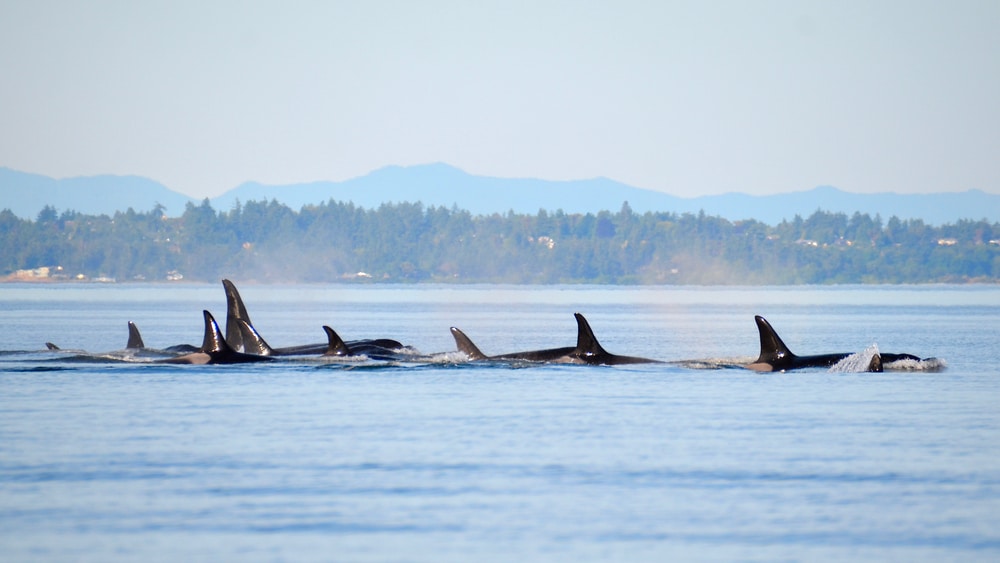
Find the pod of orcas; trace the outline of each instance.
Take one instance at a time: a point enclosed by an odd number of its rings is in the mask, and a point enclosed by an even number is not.
[[[330,358],[357,358],[392,361],[420,361],[423,357],[413,348],[393,339],[381,338],[345,341],[329,326],[322,327],[326,334],[326,342],[285,347],[271,347],[254,327],[242,298],[232,281],[221,280],[228,300],[225,334],[208,309],[203,311],[204,335],[200,346],[181,344],[162,349],[147,349],[137,325],[129,320],[126,350],[149,353],[151,362],[169,364],[238,364],[270,361],[283,356],[320,356]],[[581,313],[574,313],[577,324],[577,340],[575,346],[504,353],[492,355],[485,354],[466,334],[456,327],[450,329],[459,352],[470,362],[613,365],[675,363],[640,357],[613,354],[605,350],[598,341],[586,318]],[[735,364],[718,363],[714,367],[739,367],[761,372],[777,372],[808,368],[830,368],[855,354],[846,352],[814,355],[796,355],[790,350],[767,320],[758,315],[755,319],[760,339],[760,351],[757,359],[749,363]],[[883,372],[887,365],[911,362],[939,362],[934,358],[921,358],[912,354],[874,352],[863,371]],[[45,343],[50,350],[60,350],[55,344]]]

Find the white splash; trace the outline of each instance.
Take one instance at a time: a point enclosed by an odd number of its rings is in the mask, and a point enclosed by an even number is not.
[[[919,360],[905,359],[883,364],[884,371],[940,372],[944,371],[947,366],[945,360],[933,357]]]
[[[873,344],[864,350],[846,357],[834,365],[830,367],[829,372],[850,373],[861,373],[868,372],[873,358],[880,353],[877,344]]]
[[[923,359],[903,359],[892,362],[886,362],[882,364],[883,371],[904,372],[940,372],[945,370],[947,363],[942,359],[932,357]],[[879,353],[877,344],[873,344],[863,351],[850,355],[831,367],[829,372],[852,373],[859,373],[868,372],[873,357]]]

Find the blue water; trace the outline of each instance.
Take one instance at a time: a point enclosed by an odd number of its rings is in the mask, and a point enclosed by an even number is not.
[[[608,351],[667,360],[753,360],[758,346],[753,314],[765,314],[793,350],[802,354],[878,349],[942,358],[946,370],[870,374],[820,370],[766,374],[737,369],[691,369],[678,363],[616,367],[480,365],[452,361],[399,363],[306,361],[234,366],[172,366],[119,362],[43,350],[47,340],[65,349],[112,353],[125,347],[127,320],[137,322],[149,347],[201,342],[201,309],[226,316],[221,285],[0,285],[0,560],[122,560],[455,561],[486,560],[998,560],[1000,554],[1000,287],[719,288],[276,286],[239,285],[256,326],[273,346],[323,341],[323,323],[349,338],[393,337],[428,353],[455,351],[448,327],[459,326],[488,354],[574,344],[573,312],[583,312]]]

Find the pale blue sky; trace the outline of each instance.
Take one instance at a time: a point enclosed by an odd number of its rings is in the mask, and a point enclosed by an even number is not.
[[[193,197],[214,197],[248,179],[273,184],[354,178],[382,166],[446,162],[476,175],[557,179],[604,177],[685,197],[734,191],[757,194],[797,191],[830,184],[851,192],[948,192],[976,188],[1000,194],[1000,1],[719,1],[697,2],[405,1],[401,2],[95,1],[0,0],[0,166],[57,177],[110,173],[143,175]]]

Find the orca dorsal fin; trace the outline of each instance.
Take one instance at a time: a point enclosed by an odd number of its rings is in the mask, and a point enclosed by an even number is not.
[[[205,322],[205,330],[203,342],[200,351],[206,353],[232,352],[233,350],[226,341],[215,319],[208,310],[204,310],[203,314]]]
[[[582,314],[578,313],[574,313],[578,326],[578,338],[575,353],[587,356],[595,356],[608,354],[599,343],[588,322]]]
[[[759,315],[755,315],[755,321],[759,332],[760,340],[760,354],[756,363],[764,363],[775,365],[783,361],[787,361],[796,357],[783,342],[776,332],[771,326],[766,319]]]
[[[138,328],[133,321],[128,321],[129,336],[127,342],[126,349],[139,349],[146,348]]]
[[[342,339],[331,327],[324,325],[323,328],[327,335],[328,341],[328,347],[322,356],[347,356],[351,355],[350,349]]]
[[[223,279],[222,282],[225,290],[227,301],[226,338],[231,347],[238,350],[244,348],[244,344],[242,340],[243,333],[238,321],[242,320],[252,327],[252,323],[249,316],[243,301],[233,282],[227,279]]]
[[[462,331],[455,327],[451,327],[450,330],[455,340],[458,350],[466,354],[470,360],[482,360],[488,357],[480,351],[480,350]]]
[[[243,319],[237,319],[236,322],[241,338],[243,353],[264,356],[269,356],[273,355],[273,350],[269,345],[249,322]]]

